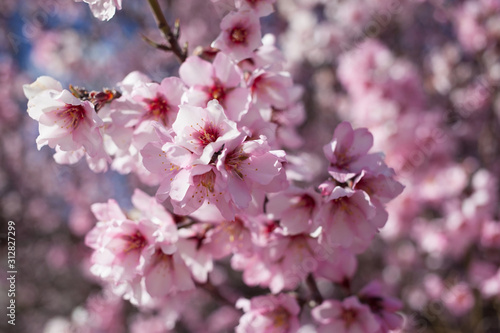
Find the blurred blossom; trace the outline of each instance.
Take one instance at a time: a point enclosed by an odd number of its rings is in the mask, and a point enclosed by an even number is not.
[[[16,224],[16,286],[17,328],[23,332],[65,333],[132,332],[367,332],[437,332],[475,328],[481,319],[492,333],[500,324],[496,315],[500,293],[500,224],[499,220],[500,128],[500,2],[496,0],[432,1],[351,0],[211,0],[157,1],[174,33],[176,18],[180,23],[179,47],[187,46],[186,60],[180,65],[153,18],[148,1],[110,0],[5,0],[0,2],[0,181],[0,217]],[[11,326],[2,320],[0,331],[11,331]]]

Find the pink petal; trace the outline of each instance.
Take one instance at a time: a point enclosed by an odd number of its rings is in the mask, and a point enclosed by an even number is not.
[[[211,86],[213,83],[213,65],[197,56],[192,56],[187,58],[185,62],[180,66],[179,71],[180,78],[184,81],[184,83],[190,87],[197,86]]]

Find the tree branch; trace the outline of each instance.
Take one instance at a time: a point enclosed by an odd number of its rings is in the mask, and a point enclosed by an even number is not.
[[[323,302],[323,298],[318,288],[315,280],[311,273],[307,276],[306,283],[311,292],[313,300],[319,305],[320,304]]]
[[[147,0],[150,6],[156,21],[158,27],[164,37],[167,41],[169,45],[169,51],[173,52],[174,54],[181,63],[184,62],[187,56],[187,43],[182,49],[178,42],[179,34],[179,24],[177,20],[174,31],[170,27],[167,22],[165,17],[157,0]]]
[[[235,307],[235,303],[224,296],[219,290],[219,289],[207,281],[206,283],[196,283],[197,287],[204,289],[207,292],[216,300],[223,304],[233,307]]]

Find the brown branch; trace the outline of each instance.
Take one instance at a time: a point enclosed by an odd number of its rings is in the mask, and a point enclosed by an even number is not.
[[[310,274],[307,276],[306,283],[311,292],[313,300],[319,305],[320,304],[323,302],[323,298],[318,288],[315,280],[312,274]]]
[[[187,56],[187,43],[182,49],[178,42],[179,34],[179,24],[177,20],[173,32],[168,24],[159,4],[157,0],[147,0],[150,6],[156,21],[157,25],[163,36],[167,41],[169,45],[167,50],[174,53],[174,54],[181,63],[184,62]],[[165,50],[165,48],[159,48]]]
[[[197,287],[201,288],[210,294],[214,299],[223,304],[233,307],[235,307],[235,302],[234,302],[230,300],[222,294],[218,288],[207,281],[206,283],[196,283]]]

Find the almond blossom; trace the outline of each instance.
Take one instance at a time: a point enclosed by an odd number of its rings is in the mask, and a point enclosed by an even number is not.
[[[84,2],[89,4],[91,10],[93,15],[97,18],[102,21],[109,20],[114,16],[117,9],[120,10],[122,9],[122,0],[74,0],[78,2],[84,1]]]
[[[191,271],[188,266],[191,255],[188,249],[180,240],[173,218],[155,199],[136,189],[132,201],[140,213],[135,220],[128,219],[113,199],[106,204],[95,204],[92,209],[97,218],[101,220],[86,238],[87,245],[95,250],[92,256],[92,263],[91,272],[104,279],[114,283],[116,292],[132,299],[135,303],[145,305],[167,296],[195,288]]]
[[[101,130],[103,123],[97,114],[92,103],[79,100],[67,90],[63,90],[61,84],[50,77],[42,76],[33,83],[24,87],[25,95],[29,98],[28,107],[28,115],[39,122],[39,130],[40,134],[37,139],[37,146],[39,150],[45,145],[58,150],[59,154],[58,160],[64,163],[74,163],[86,154],[91,158],[104,158],[105,165],[108,160],[104,151]],[[73,154],[72,157],[63,157],[67,154]],[[97,168],[102,170],[106,168]]]
[[[371,202],[367,193],[363,191],[354,191],[350,189],[345,189],[337,186],[328,195],[325,202],[318,213],[318,220],[320,220],[323,228],[321,235],[323,241],[343,247],[349,247],[355,245],[366,244],[375,234],[380,223],[376,218],[376,208]]]
[[[364,169],[368,169],[376,168],[378,163],[381,158],[378,154],[368,154],[369,149],[373,146],[373,135],[366,129],[359,129],[353,130],[349,123],[343,122],[336,127],[332,141],[328,144],[324,146],[324,152],[326,157],[330,162],[329,172],[336,181],[345,182],[353,177]]]
[[[280,192],[274,195],[271,195],[266,207],[271,219],[278,220],[286,233],[291,235],[314,231],[315,220],[321,201],[319,194],[311,190],[290,189],[285,192]]]
[[[272,106],[277,109],[283,109],[289,105],[290,99],[288,91],[292,88],[293,84],[292,80],[288,72],[274,72],[261,69],[262,70],[256,70],[249,79],[249,84],[252,94],[252,99],[254,103],[261,106],[265,106],[267,105]]]
[[[339,54],[326,55],[318,48],[307,49],[314,39],[328,46],[341,43],[341,30],[330,29],[330,19],[337,16],[329,2],[274,0],[212,0],[222,18],[216,24],[194,19],[195,11],[171,25],[177,7],[195,5],[195,0],[171,3],[166,17],[157,0],[148,0],[162,37],[142,38],[156,49],[149,53],[123,51],[117,58],[113,51],[129,45],[118,38],[88,54],[89,65],[82,67],[82,73],[100,67],[101,59],[114,73],[99,80],[125,76],[114,88],[91,91],[71,85],[67,91],[55,80],[45,76],[25,87],[29,115],[39,122],[38,148],[47,145],[55,150],[54,159],[60,164],[73,164],[84,157],[93,171],[106,171],[109,165],[121,175],[111,174],[116,198],[90,207],[97,222],[84,239],[92,254],[85,264],[106,290],[138,307],[141,312],[127,319],[132,331],[162,331],[176,329],[191,331],[282,332],[329,331],[378,333],[401,328],[400,304],[371,284],[357,293],[357,279],[372,281],[376,274],[365,274],[372,261],[386,265],[377,273],[397,291],[404,272],[397,271],[399,261],[410,262],[415,258],[402,251],[388,251],[392,244],[376,234],[390,222],[387,205],[404,190],[381,152],[370,153],[375,137],[390,138],[381,129],[355,128],[348,121],[340,122],[331,137],[332,125],[345,117],[350,100],[329,92],[350,79],[348,69],[335,81],[338,64],[328,63]],[[384,84],[383,94],[373,94],[368,101],[383,102],[390,108],[384,119],[375,115],[369,119],[390,120],[392,116],[407,113],[406,126],[417,117],[409,109],[425,104],[419,94],[417,104],[407,100],[408,92],[421,92],[412,72],[399,63]],[[296,41],[312,40],[297,47],[309,54],[306,67],[322,66],[322,72],[302,71],[293,48],[279,49],[291,41],[280,31],[298,29],[304,32]],[[477,190],[472,186],[474,194],[464,202],[463,215],[483,209],[487,221],[494,221],[481,196],[485,190],[492,202],[494,186]],[[120,0],[86,1],[97,18],[108,21],[122,5]],[[469,220],[449,227],[457,232],[447,235],[441,227],[443,257],[452,238],[466,233]],[[474,166],[463,164],[463,181],[451,191],[437,191],[431,203],[438,204],[440,197],[465,190],[466,175]],[[477,220],[486,234],[480,246],[494,247],[495,239],[490,225]],[[64,260],[61,249],[52,249],[49,264],[56,267]],[[135,68],[143,69],[124,75],[129,58],[144,58]],[[376,237],[376,247],[388,253],[381,259],[366,251]],[[409,243],[394,246],[421,247],[421,238],[414,236]],[[172,65],[162,52],[173,52],[180,64]],[[280,20],[267,18],[276,2]],[[288,21],[302,5],[307,8],[297,20]],[[83,207],[69,219],[85,221]],[[352,83],[367,95],[375,87]],[[464,248],[481,236],[480,232],[468,236]],[[388,69],[380,64],[366,64],[365,70]],[[453,205],[447,205],[445,210],[462,210],[460,199]],[[134,4],[137,18],[145,17],[141,5]],[[357,112],[369,105],[366,101],[348,109]],[[80,319],[76,310],[73,321],[89,322],[91,318]],[[135,188],[129,205],[125,193]],[[211,34],[218,37],[213,42],[202,39]],[[433,138],[423,128],[420,138]],[[369,84],[377,80],[357,74]],[[132,17],[122,16],[109,27]],[[429,234],[412,228],[416,236]],[[263,36],[261,29],[277,33]],[[157,193],[153,197],[138,188]],[[435,128],[441,123],[428,118]],[[114,61],[105,61],[110,51]],[[83,225],[90,229],[91,217]],[[451,221],[453,215],[447,211],[446,219]],[[315,112],[329,105],[327,112]],[[420,196],[420,200],[430,200],[430,196]],[[383,52],[383,46],[370,52]],[[212,8],[199,6],[201,12]],[[318,22],[318,29],[308,30]],[[297,85],[292,78],[304,81]],[[320,125],[323,118],[332,120]],[[474,287],[484,290],[479,282]]]
[[[319,333],[328,332],[351,333],[357,332],[366,333],[373,333],[378,332],[379,326],[368,306],[361,304],[356,296],[350,296],[341,302],[336,300],[327,300],[312,310],[312,314],[315,320],[320,323],[318,330]]]
[[[248,111],[248,104],[250,101],[250,93],[249,89],[242,85],[243,79],[243,73],[228,56],[222,52],[218,52],[212,64],[196,56],[189,57],[181,66],[179,69],[180,78],[190,87],[184,98],[186,103],[194,106],[207,107],[207,103],[212,100],[217,100],[224,109],[229,119],[235,121],[240,120],[241,116]]]
[[[380,325],[380,329],[379,332],[384,333],[396,329],[402,325],[403,317],[395,311],[402,310],[402,303],[397,299],[384,295],[381,282],[373,281],[362,289],[358,294],[360,301],[368,305]]]
[[[237,140],[241,133],[238,129],[236,123],[228,119],[224,110],[217,100],[213,100],[208,103],[207,108],[195,107],[188,105],[181,105],[178,116],[172,126],[175,136],[174,140],[176,144],[186,148],[198,156],[201,163],[208,164],[211,160],[214,154],[220,150],[225,144],[233,140]]]
[[[212,47],[220,49],[236,61],[240,61],[246,58],[250,58],[252,54],[261,44],[261,34],[259,18],[251,11],[239,11],[237,12],[231,12],[223,18],[220,25],[221,33],[212,44]]]
[[[282,161],[280,157],[283,153],[271,150],[264,140],[256,140],[241,142],[235,140],[226,144],[217,159],[216,166],[222,177],[227,184],[227,188],[233,202],[238,208],[247,208],[250,201],[252,193],[258,190],[265,191],[269,193],[276,192],[288,186],[285,181],[279,181],[278,177],[283,173]]]
[[[300,308],[296,301],[293,297],[285,294],[255,297],[249,300],[245,299],[238,300],[236,306],[242,309],[245,313],[240,319],[239,325],[235,328],[237,333],[249,332],[258,332],[269,333],[273,332],[292,333],[297,332],[300,326],[297,316],[299,315]]]
[[[125,115],[132,119],[127,122],[127,126],[135,126],[141,121],[151,120],[161,122],[166,128],[170,127],[175,120],[181,103],[181,99],[185,88],[181,80],[175,77],[170,77],[163,79],[160,84],[152,82],[136,86],[131,92],[130,97],[142,106],[142,110],[135,116],[132,112]]]
[[[234,269],[239,270],[243,270],[243,279],[245,283],[251,286],[258,285],[269,288],[273,293],[277,294],[284,290],[288,290],[296,288],[300,282],[306,278],[308,274],[314,272],[321,263],[316,257],[317,240],[305,234],[290,236],[284,236],[278,231],[272,233],[267,241],[261,246],[255,247],[252,255],[242,254],[237,253],[232,258],[231,264]]]

